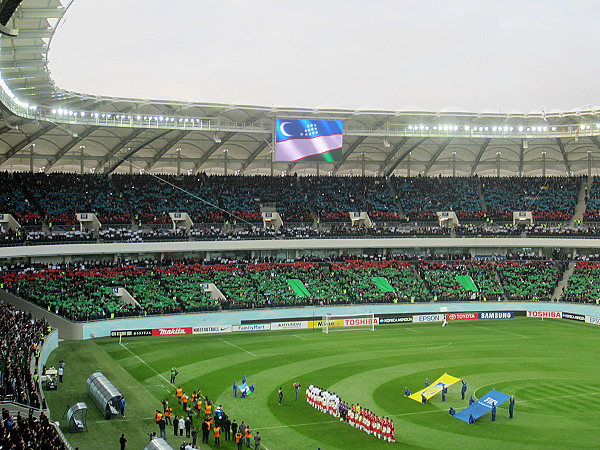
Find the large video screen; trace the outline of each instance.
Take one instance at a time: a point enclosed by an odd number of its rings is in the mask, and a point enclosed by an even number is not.
[[[342,120],[283,119],[276,119],[276,143],[275,156],[276,161],[313,161],[331,162],[340,161],[342,156],[343,131],[344,125]]]

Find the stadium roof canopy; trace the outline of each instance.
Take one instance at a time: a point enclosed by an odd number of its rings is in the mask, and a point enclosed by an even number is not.
[[[47,56],[52,37],[70,2],[55,0],[8,0],[0,4],[0,75],[0,100],[2,107],[0,121],[0,171],[60,171],[105,173],[122,172],[179,173],[278,174],[391,175],[438,175],[523,176],[597,174],[600,158],[600,105],[573,111],[484,111],[477,113],[465,111],[399,111],[287,108],[243,105],[176,102],[129,98],[116,98],[70,92],[55,86],[48,71]],[[343,159],[333,163],[291,163],[274,161],[274,121],[276,117],[285,118],[343,119],[345,123]]]

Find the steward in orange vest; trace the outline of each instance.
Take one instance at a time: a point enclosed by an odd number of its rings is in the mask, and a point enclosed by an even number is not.
[[[165,420],[167,424],[171,424],[171,420],[172,410],[173,409],[168,406],[165,409],[164,414]]]
[[[215,439],[215,445],[220,445],[221,428],[219,426],[215,426],[213,430],[214,435]]]

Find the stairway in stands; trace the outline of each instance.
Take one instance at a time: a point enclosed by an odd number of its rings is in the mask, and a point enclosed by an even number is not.
[[[571,275],[573,274],[575,265],[576,263],[573,261],[569,262],[567,270],[563,274],[561,279],[558,283],[553,293],[552,297],[552,301],[558,301],[566,288]]]
[[[582,180],[579,191],[578,200],[574,210],[574,213],[569,222],[569,226],[574,226],[575,222],[583,220],[583,215],[586,209],[586,196],[590,191],[593,180],[593,177],[586,177]]]
[[[391,190],[393,197],[394,195],[395,202],[400,214],[400,220],[404,220],[406,216],[400,201],[399,200],[398,193],[392,181],[389,177],[386,177],[387,187]]]

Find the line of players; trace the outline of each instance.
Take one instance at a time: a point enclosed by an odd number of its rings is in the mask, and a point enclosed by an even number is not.
[[[367,433],[389,442],[395,442],[394,424],[391,419],[377,416],[367,409],[363,408],[358,404],[354,404],[350,405],[342,400],[334,393],[322,389],[311,384],[306,390],[306,401],[315,408],[324,413],[328,413],[335,417],[339,417],[340,421],[344,421],[353,426]]]

